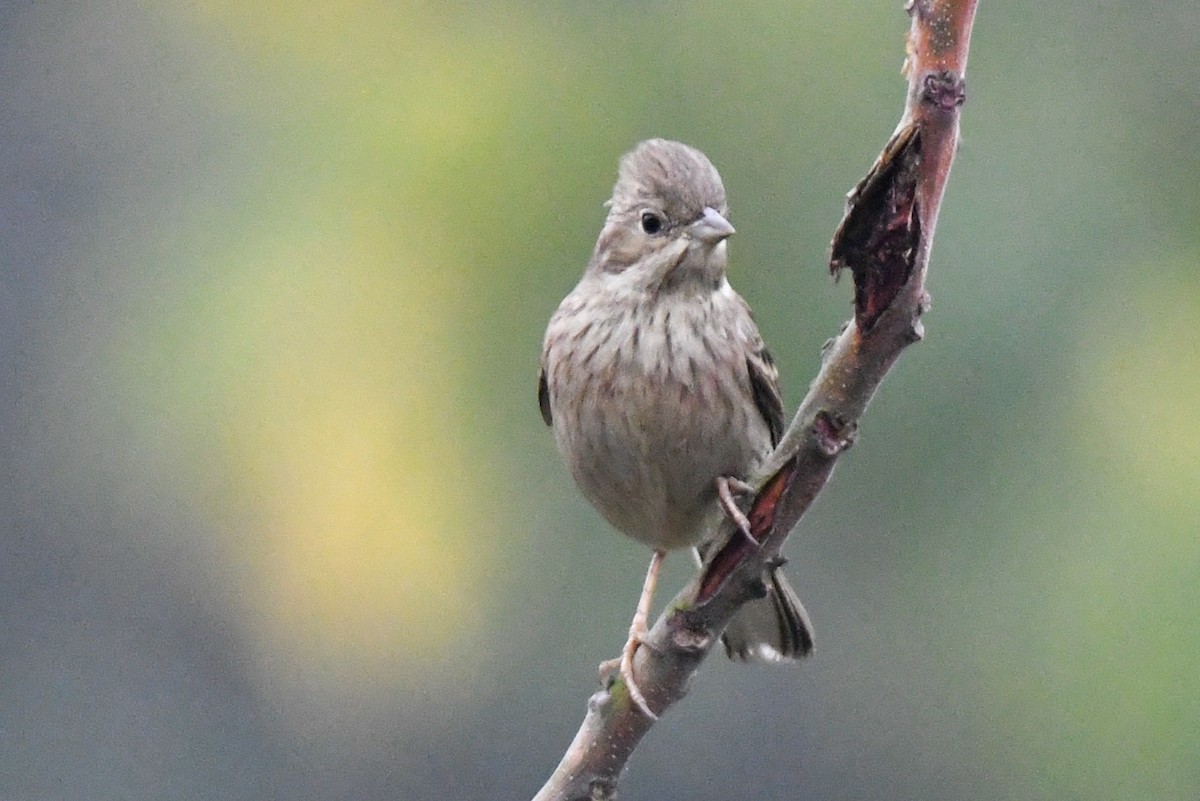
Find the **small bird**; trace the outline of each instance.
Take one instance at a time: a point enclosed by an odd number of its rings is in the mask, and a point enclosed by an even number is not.
[[[728,284],[726,239],[733,234],[723,182],[706,155],[680,142],[651,138],[623,157],[605,223],[581,280],[553,314],[545,334],[538,383],[539,408],[565,462],[584,496],[615,528],[655,550],[619,667],[634,703],[654,718],[634,680],[632,659],[646,632],[646,622],[659,568],[667,550],[688,547],[704,553],[717,543],[705,542],[707,520],[720,506],[749,537],[749,525],[732,496],[750,489],[743,480],[777,444],[785,424],[777,371],[745,301]],[[802,604],[776,569],[763,577],[768,595],[744,605],[724,632],[723,641],[730,658],[761,661],[794,660],[812,649],[812,627]]]

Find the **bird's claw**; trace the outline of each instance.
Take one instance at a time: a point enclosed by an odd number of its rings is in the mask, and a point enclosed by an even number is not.
[[[723,510],[741,533],[750,543],[757,545],[759,544],[753,535],[749,519],[737,504],[733,496],[734,491],[744,495],[754,496],[756,488],[734,477],[720,476],[717,480],[718,500]]]
[[[609,677],[613,671],[617,671],[626,688],[630,699],[638,710],[651,721],[656,721],[659,717],[650,708],[634,677],[633,668],[633,659],[639,647],[644,644],[640,637],[631,636],[622,650],[622,655],[618,658],[605,661],[599,666],[602,677]]]

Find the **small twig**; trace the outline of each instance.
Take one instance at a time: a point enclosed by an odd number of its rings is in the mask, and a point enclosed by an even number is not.
[[[846,213],[832,240],[830,266],[834,274],[849,268],[855,282],[854,317],[824,350],[822,367],[777,448],[749,483],[758,490],[747,517],[755,543],[735,533],[725,518],[713,538],[726,541],[700,574],[671,602],[650,631],[634,662],[638,683],[650,707],[660,713],[684,696],[690,679],[740,605],[763,593],[763,571],[777,561],[781,545],[826,483],[841,452],[853,443],[859,419],[901,351],[924,335],[920,318],[930,305],[925,285],[929,254],[944,188],[958,143],[959,108],[964,100],[964,76],[976,0],[910,0],[906,8],[912,18],[905,71],[909,85],[903,117],[875,165],[848,196]],[[631,701],[623,683],[615,677],[609,687],[590,697],[586,717],[561,762],[533,801],[600,801],[615,797],[618,779],[634,749],[653,723]]]

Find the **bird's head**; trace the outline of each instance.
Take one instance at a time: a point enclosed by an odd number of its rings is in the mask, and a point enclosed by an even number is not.
[[[620,274],[645,288],[655,290],[696,284],[717,286],[723,280],[727,261],[725,240],[735,232],[728,220],[728,206],[719,172],[702,152],[682,143],[660,139],[645,140],[622,158],[605,225],[597,242],[589,270]]]

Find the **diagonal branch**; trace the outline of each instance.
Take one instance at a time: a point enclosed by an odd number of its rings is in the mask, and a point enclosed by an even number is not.
[[[908,90],[903,116],[879,158],[847,198],[846,211],[831,244],[830,268],[835,275],[848,268],[854,280],[854,316],[824,349],[822,367],[778,446],[750,482],[758,489],[748,515],[756,544],[733,534],[732,525],[723,519],[716,541],[727,541],[696,578],[676,596],[652,628],[634,663],[639,686],[652,709],[661,712],[683,697],[692,676],[740,605],[764,593],[763,570],[778,562],[781,545],[825,485],[841,452],[853,443],[859,418],[902,351],[924,335],[920,317],[930,306],[925,281],[939,208],[959,138],[959,109],[965,98],[964,77],[976,0],[909,0],[906,8],[911,18],[905,67]],[[653,723],[638,711],[621,680],[617,678],[589,699],[586,717],[562,760],[534,801],[598,801],[615,798],[618,779],[634,749]]]

